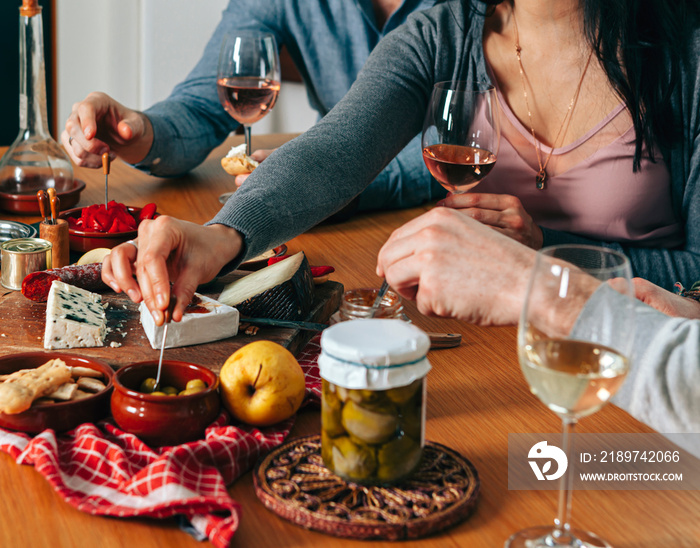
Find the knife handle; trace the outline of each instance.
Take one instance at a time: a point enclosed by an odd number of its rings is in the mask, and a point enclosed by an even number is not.
[[[462,335],[455,333],[441,333],[429,332],[428,335],[431,343],[430,348],[431,350],[449,348],[455,347],[460,345],[462,340]]]
[[[164,324],[167,324],[171,322],[173,312],[177,302],[177,298],[172,292],[171,290],[168,307],[164,312]]]

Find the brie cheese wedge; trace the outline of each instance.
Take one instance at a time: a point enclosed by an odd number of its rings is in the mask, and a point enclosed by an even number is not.
[[[203,295],[196,293],[180,322],[173,321],[169,324],[165,348],[173,348],[207,343],[235,336],[238,332],[239,318],[238,310]],[[146,335],[153,349],[160,349],[163,334],[164,326],[156,326],[153,317],[143,302],[140,306],[140,320]]]

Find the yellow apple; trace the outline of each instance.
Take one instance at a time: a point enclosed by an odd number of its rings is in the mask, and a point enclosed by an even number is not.
[[[257,426],[267,426],[289,418],[299,409],[305,394],[305,380],[303,372],[294,356],[284,347],[274,342],[261,340],[249,344],[234,352],[226,361],[220,372],[220,379],[222,399],[225,406],[235,418],[245,423]]]

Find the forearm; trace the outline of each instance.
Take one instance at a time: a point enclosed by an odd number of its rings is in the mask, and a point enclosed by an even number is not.
[[[169,99],[155,105],[145,112],[151,124],[153,135],[152,145],[145,158],[133,166],[155,176],[164,177],[173,177],[182,175],[200,164],[214,147],[219,145],[237,125],[225,112],[218,103],[206,105],[190,103],[174,98]]]
[[[446,190],[435,181],[428,171],[422,158],[421,145],[421,136],[417,135],[384,169],[360,195],[359,200],[358,210],[365,211],[380,209],[397,209],[413,207],[446,197]]]
[[[627,379],[612,401],[641,421],[662,432],[700,432],[700,321],[669,317],[636,300],[635,307],[636,318],[634,342]],[[599,321],[595,309],[600,302],[619,301],[621,306],[625,297],[608,287],[602,287],[585,306],[574,330],[573,337],[578,329],[585,329],[586,323]]]
[[[219,52],[224,35],[242,30],[274,33],[279,47],[282,43],[279,30],[279,3],[254,0],[231,0],[197,64],[183,81],[176,86],[168,98],[154,105],[145,111],[153,126],[153,145],[148,154],[136,167],[157,176],[179,176],[194,168],[239,125],[224,109],[219,101],[216,84]]]

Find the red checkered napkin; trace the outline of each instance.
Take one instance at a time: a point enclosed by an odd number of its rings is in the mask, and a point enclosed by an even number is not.
[[[293,425],[293,418],[271,427],[261,429],[232,423],[224,411],[206,431],[204,439],[173,447],[151,448],[132,435],[120,430],[109,419],[96,425],[87,423],[58,436],[50,429],[35,436],[0,429],[0,449],[15,458],[17,463],[33,465],[68,503],[86,513],[116,517],[144,517],[163,518],[181,515],[187,517],[198,532],[207,536],[216,547],[228,547],[241,519],[241,506],[229,496],[226,487],[253,465],[258,458],[283,442]],[[306,375],[307,403],[320,401],[321,382],[316,361],[320,351],[319,334],[305,347],[298,359]]]

